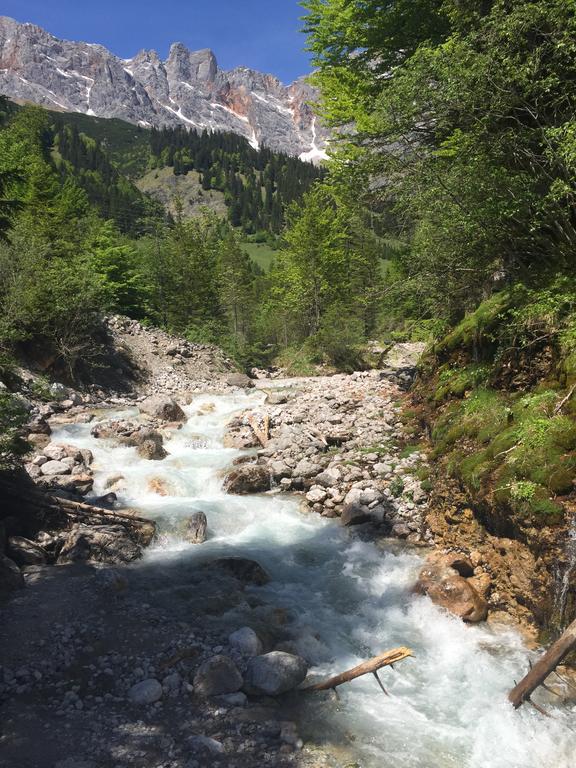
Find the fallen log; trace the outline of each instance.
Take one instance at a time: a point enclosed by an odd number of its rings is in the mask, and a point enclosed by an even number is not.
[[[517,710],[524,703],[530,700],[532,694],[545,680],[550,673],[554,671],[564,658],[572,651],[576,649],[576,619],[567,628],[556,641],[531,668],[527,675],[511,690],[508,696],[510,701]]]
[[[156,533],[156,526],[153,521],[127,512],[109,510],[91,505],[84,502],[78,502],[51,496],[46,496],[46,505],[50,510],[64,515],[73,522],[82,522],[88,524],[120,524],[128,530],[142,546],[148,546],[154,538]]]
[[[379,655],[355,667],[327,680],[307,687],[301,690],[305,692],[314,692],[330,690],[334,690],[339,686],[367,674],[373,674],[385,694],[386,692],[377,674],[379,670],[387,666],[392,666],[397,662],[413,656],[412,651],[408,648],[402,646]]]

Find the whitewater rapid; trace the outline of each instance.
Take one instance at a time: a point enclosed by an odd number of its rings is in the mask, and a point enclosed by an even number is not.
[[[94,454],[95,496],[108,492],[111,480],[121,502],[158,521],[160,538],[132,568],[193,566],[195,562],[222,555],[251,557],[261,563],[272,577],[268,586],[253,589],[259,598],[289,616],[286,632],[320,676],[337,673],[388,649],[402,645],[412,648],[415,656],[380,674],[390,696],[385,698],[372,677],[361,678],[339,689],[340,702],[321,696],[302,696],[298,714],[304,740],[342,752],[363,768],[569,768],[576,760],[576,708],[562,708],[546,703],[554,718],[545,718],[527,705],[515,713],[505,698],[509,687],[526,672],[528,654],[519,636],[511,631],[496,631],[484,626],[467,626],[410,591],[421,563],[419,555],[393,541],[385,548],[362,541],[336,523],[302,511],[297,498],[273,493],[244,497],[226,496],[222,490],[222,473],[242,452],[222,447],[225,426],[233,415],[262,403],[264,394],[202,395],[186,408],[188,422],[165,443],[170,455],[160,463],[139,458],[135,449],[90,437],[91,424],[66,425],[55,431],[53,440],[91,449]],[[180,525],[195,509],[207,513],[210,539],[200,546],[187,544],[179,534]],[[138,418],[136,409],[96,417]]]

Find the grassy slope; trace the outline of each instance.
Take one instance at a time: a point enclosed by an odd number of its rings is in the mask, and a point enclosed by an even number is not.
[[[174,216],[176,212],[175,202],[178,198],[182,205],[182,213],[185,218],[192,217],[200,214],[203,208],[207,208],[225,217],[227,212],[223,193],[215,190],[206,191],[202,189],[198,173],[194,171],[189,172],[186,176],[175,176],[172,168],[167,168],[148,171],[144,176],[136,181],[136,185],[141,191],[149,194],[164,205]]]

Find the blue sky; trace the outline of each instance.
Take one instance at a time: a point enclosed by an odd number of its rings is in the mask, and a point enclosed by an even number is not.
[[[213,48],[221,66],[228,69],[241,64],[276,75],[286,83],[310,71],[308,56],[302,51],[306,38],[299,32],[303,10],[296,0],[92,0],[2,0],[0,13],[24,22],[33,22],[60,38],[101,43],[122,58],[129,58],[142,48],[154,48],[164,58],[171,42],[180,41],[192,49]]]

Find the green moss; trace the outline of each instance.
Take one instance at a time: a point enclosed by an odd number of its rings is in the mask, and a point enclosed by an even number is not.
[[[476,310],[465,317],[453,331],[446,336],[435,347],[436,353],[440,354],[452,351],[459,347],[470,347],[483,341],[494,326],[498,323],[499,317],[508,307],[511,301],[511,296],[509,292],[501,292],[494,295],[480,304]]]
[[[420,444],[412,444],[406,446],[401,450],[399,454],[400,458],[407,458],[417,452],[424,450],[424,447]]]

